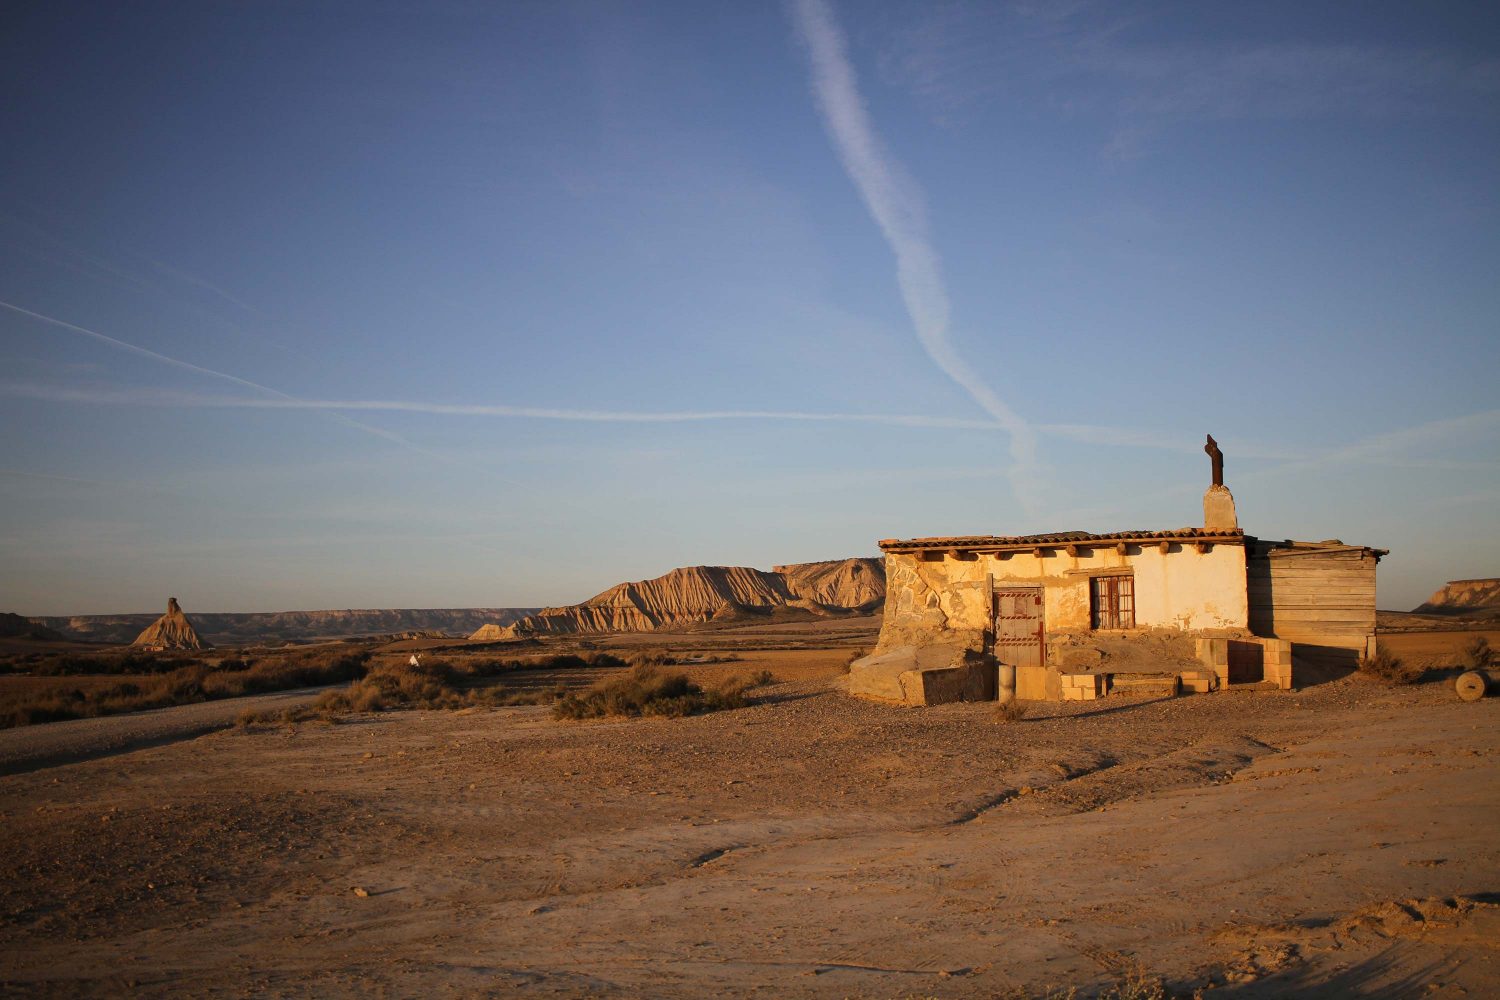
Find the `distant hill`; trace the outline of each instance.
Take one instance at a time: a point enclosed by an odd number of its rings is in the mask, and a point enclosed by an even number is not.
[[[66,638],[61,634],[20,615],[9,613],[0,613],[0,638],[10,638],[60,641]]]
[[[822,562],[778,566],[769,572],[747,567],[703,566],[680,568],[652,580],[619,584],[580,604],[546,609],[518,621],[505,635],[552,633],[643,632],[669,626],[752,618],[789,610],[809,615],[826,616],[872,613],[882,608],[885,595],[884,563],[878,558],[855,558]]]
[[[1432,595],[1426,602],[1414,609],[1413,613],[1468,618],[1500,618],[1500,578],[1482,578],[1476,579],[1451,581]]]
[[[477,608],[469,609],[386,609],[295,611],[259,613],[193,613],[192,621],[200,638],[216,645],[238,645],[291,640],[306,641],[392,633],[421,632],[467,635],[485,623],[509,624],[539,609],[533,608]],[[159,613],[140,614],[33,617],[28,622],[56,632],[69,639],[113,643],[130,643],[158,619]]]

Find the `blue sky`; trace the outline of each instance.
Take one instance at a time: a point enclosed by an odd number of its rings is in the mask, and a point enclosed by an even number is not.
[[[1447,579],[1500,574],[1500,20],[1487,5],[831,4],[170,3],[9,5],[0,37],[0,504],[0,608],[35,614],[148,611],[175,593],[189,610],[536,605],[580,600],[612,584],[698,563],[758,565],[873,553],[883,536],[1176,527],[1201,522],[1205,431],[1221,441],[1243,528],[1266,537],[1332,538],[1393,549],[1381,566],[1380,605],[1406,609]]]

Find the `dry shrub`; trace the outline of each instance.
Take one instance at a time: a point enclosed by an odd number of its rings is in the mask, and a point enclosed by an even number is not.
[[[467,682],[476,675],[464,666],[456,666],[444,660],[434,659],[415,665],[405,663],[380,665],[343,690],[324,692],[312,708],[323,717],[401,709],[450,709],[550,704],[563,697],[567,690],[562,687],[515,691],[500,685],[476,688],[467,687]]]
[[[549,689],[509,690],[500,684],[486,689],[472,693],[475,704],[491,707],[505,707],[552,704],[567,695],[567,688],[561,684]]]
[[[557,654],[525,658],[465,657],[449,665],[449,669],[456,675],[460,674],[476,678],[494,677],[515,671],[590,668],[619,668],[627,665],[627,661],[609,653],[595,653],[582,654]]]
[[[1387,650],[1377,649],[1375,656],[1361,657],[1357,664],[1359,672],[1384,684],[1393,686],[1415,684],[1425,672],[1422,668],[1408,665]]]
[[[367,652],[347,653],[334,650],[297,654],[257,661],[248,666],[219,671],[192,659],[163,675],[148,672],[105,687],[85,690],[20,693],[0,708],[0,728],[153,709],[244,695],[345,681],[361,676],[371,655]],[[184,663],[183,659],[168,657],[163,662]]]
[[[732,677],[715,687],[705,689],[683,674],[663,672],[651,664],[634,667],[627,673],[602,682],[582,695],[565,694],[554,707],[554,717],[558,719],[580,719],[620,716],[626,717],[655,716],[677,717],[744,707],[749,704],[748,693],[752,688],[770,681],[769,671],[747,677]]]
[[[248,729],[275,725],[290,726],[311,721],[332,725],[336,723],[336,716],[315,707],[301,706],[277,711],[245,709],[236,717],[236,726]]]
[[[158,652],[130,649],[120,652],[84,653],[33,653],[14,655],[4,659],[4,669],[9,672],[28,673],[36,676],[123,675],[167,674],[198,663],[200,659],[193,654]]]
[[[1463,648],[1461,656],[1463,667],[1467,670],[1486,670],[1494,663],[1494,652],[1485,636],[1477,636]]]
[[[995,721],[1000,724],[1008,724],[1020,721],[1027,715],[1027,707],[1017,700],[1013,700],[997,704],[994,714]]]
[[[629,653],[623,662],[630,666],[665,666],[714,664],[739,661],[741,657],[730,654],[684,653],[678,654],[659,649],[648,649]]]
[[[1131,970],[1118,975],[1116,982],[1095,993],[1081,994],[1077,987],[1051,986],[1040,992],[1022,987],[1013,988],[997,995],[998,1000],[1080,1000],[1085,995],[1093,996],[1098,1000],[1192,1000],[1203,1000],[1203,989],[1196,989],[1190,994],[1184,994],[1169,990],[1163,978],[1138,970]]]

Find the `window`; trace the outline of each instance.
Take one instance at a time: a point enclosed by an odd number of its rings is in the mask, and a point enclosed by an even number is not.
[[[1135,627],[1133,576],[1105,576],[1091,578],[1091,616],[1093,629],[1129,629]]]

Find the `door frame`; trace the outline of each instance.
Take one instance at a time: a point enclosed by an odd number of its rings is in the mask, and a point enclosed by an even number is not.
[[[990,652],[999,659],[999,606],[1000,598],[1003,593],[1021,593],[1034,594],[1036,598],[1037,616],[1036,646],[1039,666],[1045,666],[1047,661],[1047,650],[1045,634],[1045,588],[1039,585],[997,585],[991,578],[990,585]]]

